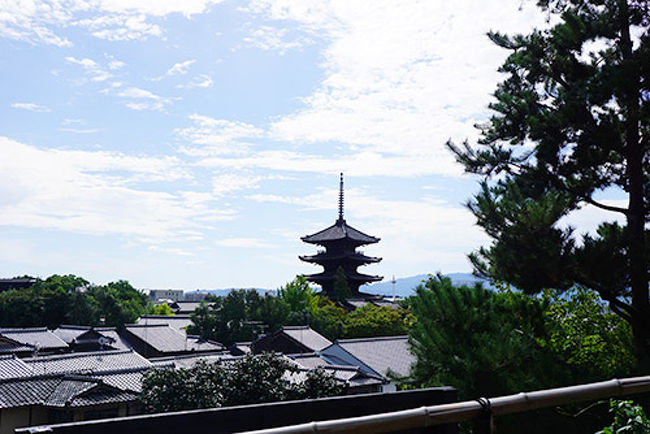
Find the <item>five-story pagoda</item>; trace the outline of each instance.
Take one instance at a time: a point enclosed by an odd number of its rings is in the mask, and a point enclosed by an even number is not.
[[[316,255],[298,256],[303,261],[318,264],[325,269],[320,273],[303,276],[308,280],[320,285],[328,297],[335,299],[334,286],[337,270],[341,268],[346,278],[351,298],[363,297],[359,292],[359,286],[371,282],[380,281],[383,277],[358,273],[357,268],[362,265],[379,262],[382,258],[365,256],[362,252],[357,252],[355,248],[364,245],[377,243],[380,239],[363,233],[347,224],[343,215],[343,173],[340,174],[339,211],[338,219],[333,225],[314,234],[302,237],[301,240],[307,243],[323,246],[326,250],[321,250]]]

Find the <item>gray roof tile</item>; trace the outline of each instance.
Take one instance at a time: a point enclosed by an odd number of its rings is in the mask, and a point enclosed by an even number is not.
[[[314,234],[308,235],[301,238],[304,242],[318,244],[339,240],[348,239],[356,242],[359,244],[369,244],[378,242],[380,239],[376,237],[368,235],[348,225],[345,220],[336,220],[335,224]]]
[[[66,349],[68,346],[64,341],[46,328],[6,328],[0,329],[0,335],[24,345],[41,349],[46,350]]]
[[[313,351],[319,351],[332,344],[333,343],[312,329],[308,326],[286,326],[282,327],[281,331]]]
[[[170,353],[188,351],[220,351],[224,349],[223,345],[213,341],[204,341],[195,336],[188,336],[165,324],[161,325],[137,325],[126,325],[125,329],[143,341],[147,343],[156,350],[162,353]]]
[[[415,362],[415,358],[410,351],[407,336],[395,336],[393,337],[381,337],[354,339],[337,340],[334,345],[338,345],[346,351],[378,373],[385,376],[389,370],[400,376],[404,376],[408,375],[411,365]]]
[[[147,315],[142,317],[137,320],[137,324],[142,325],[157,325],[166,324],[175,329],[179,331],[184,332],[186,328],[192,324],[189,315],[182,315],[172,315],[168,316],[160,315]]]
[[[40,375],[59,373],[89,373],[107,371],[130,368],[138,368],[145,369],[151,367],[151,363],[146,359],[137,353],[131,350],[120,350],[116,351],[99,351],[83,353],[73,353],[61,355],[36,357],[23,359],[26,364],[32,369],[35,374]]]
[[[32,373],[32,369],[22,360],[15,356],[16,355],[10,354],[12,355],[6,355],[0,356],[0,379],[16,378],[25,377],[29,377]]]

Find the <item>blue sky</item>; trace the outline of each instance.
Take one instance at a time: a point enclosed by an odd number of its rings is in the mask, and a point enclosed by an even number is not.
[[[496,70],[506,55],[484,36],[489,29],[520,33],[545,24],[545,15],[521,0],[444,1],[206,0],[171,1],[83,0],[35,1],[17,0],[0,4],[0,80],[3,84],[0,115],[0,276],[76,273],[98,284],[123,278],[142,288],[278,287],[300,273],[316,271],[296,257],[316,250],[298,239],[332,224],[336,218],[338,172],[346,176],[346,218],[351,225],[383,240],[364,250],[384,260],[363,270],[390,278],[430,272],[470,271],[465,254],[489,241],[462,205],[476,189],[476,180],[464,174],[444,146],[446,140],[476,139],[474,124],[488,119],[487,103],[500,77]],[[586,207],[567,221],[588,231],[603,215]]]

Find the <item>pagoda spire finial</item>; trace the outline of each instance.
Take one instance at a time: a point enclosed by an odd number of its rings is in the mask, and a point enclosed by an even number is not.
[[[344,220],[344,185],[343,174],[341,171],[340,176],[340,181],[339,202],[339,220]]]

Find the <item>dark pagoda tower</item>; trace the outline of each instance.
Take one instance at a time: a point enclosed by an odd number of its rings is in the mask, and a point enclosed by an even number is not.
[[[359,292],[359,286],[371,282],[380,281],[383,277],[358,273],[357,268],[362,265],[379,262],[382,258],[365,256],[362,252],[357,252],[356,248],[364,245],[377,243],[380,239],[363,233],[353,228],[346,223],[343,213],[343,173],[340,177],[339,212],[338,218],[333,225],[316,233],[301,238],[304,242],[322,246],[326,249],[320,251],[315,255],[298,257],[303,261],[320,265],[325,269],[319,274],[304,275],[306,279],[321,286],[327,296],[334,299],[334,290],[335,274],[340,266],[345,274],[352,298],[363,297]]]

